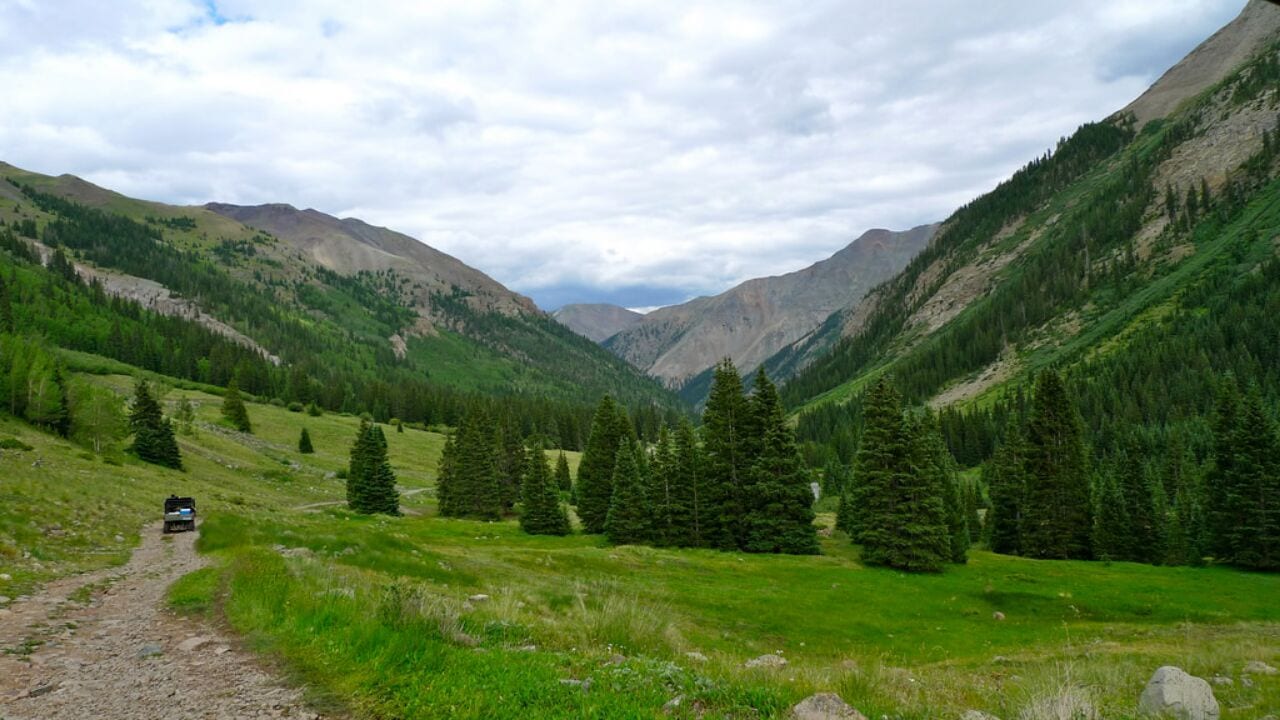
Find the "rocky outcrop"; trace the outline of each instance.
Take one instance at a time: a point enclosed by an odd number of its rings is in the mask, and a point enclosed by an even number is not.
[[[619,306],[605,303],[597,304],[568,304],[551,313],[553,318],[575,332],[597,343],[601,343],[619,332],[629,329],[643,320],[644,315]]]
[[[642,321],[608,339],[604,345],[640,369],[676,388],[728,356],[742,371],[750,371],[783,348],[804,337],[835,312],[857,303],[876,285],[902,270],[928,243],[937,229],[936,223],[901,232],[877,229],[867,232],[833,256],[804,269],[784,275],[749,280],[717,296],[697,298],[683,304],[661,308],[645,315]]]
[[[1179,720],[1218,720],[1220,713],[1219,705],[1208,682],[1173,666],[1165,666],[1158,669],[1146,686],[1140,698],[1139,709],[1143,714]]]

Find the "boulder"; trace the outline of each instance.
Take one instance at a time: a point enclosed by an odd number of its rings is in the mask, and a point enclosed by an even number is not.
[[[1002,621],[1006,619],[1005,613],[999,611],[995,611],[992,616],[994,620],[998,621]]]
[[[490,600],[490,596],[486,594],[476,594],[469,596],[468,601],[475,603],[480,603],[485,602]]]
[[[791,717],[795,720],[866,720],[865,716],[845,702],[837,695],[833,693],[818,693],[803,700],[792,708]]]
[[[747,668],[776,668],[784,666],[788,664],[787,659],[775,654],[767,654],[747,661],[744,665]]]
[[[1248,675],[1276,675],[1279,671],[1275,668],[1261,661],[1254,660],[1246,663],[1241,673]]]
[[[690,660],[695,662],[704,663],[708,661],[707,656],[700,652],[696,651],[690,651],[685,653],[685,656]]]
[[[1139,709],[1144,714],[1186,720],[1219,720],[1220,709],[1209,683],[1202,679],[1189,674],[1177,667],[1166,666],[1158,669],[1149,681],[1140,698]]]
[[[1000,720],[998,717],[978,710],[968,710],[961,716],[961,720]]]

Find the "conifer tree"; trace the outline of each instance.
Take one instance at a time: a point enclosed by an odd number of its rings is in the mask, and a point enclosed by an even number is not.
[[[612,397],[607,395],[602,398],[595,412],[589,437],[579,465],[577,483],[575,487],[578,513],[585,533],[603,533],[609,509],[613,487],[614,465],[618,456],[618,447],[624,436],[624,429],[619,420],[620,409],[616,405]]]
[[[244,404],[239,389],[239,380],[233,375],[227,386],[221,410],[224,418],[235,428],[241,432],[251,433],[252,429],[246,406]]]
[[[146,462],[176,469],[182,469],[182,460],[171,425],[163,415],[160,405],[151,394],[149,386],[145,380],[137,384],[129,418],[129,430],[135,436],[131,450],[138,458]]]
[[[1233,553],[1228,560],[1238,565],[1259,570],[1280,570],[1280,444],[1274,425],[1264,409],[1259,388],[1254,384],[1250,389],[1240,407],[1237,422],[1237,454],[1233,461],[1233,472],[1237,475],[1233,488],[1237,495],[1234,502],[1239,522],[1230,534]]]
[[[670,489],[670,510],[672,536],[668,539],[672,545],[688,547],[702,547],[707,544],[703,534],[705,522],[703,510],[703,471],[705,461],[693,427],[687,419],[682,418],[674,433],[673,464],[668,481]]]
[[[1219,382],[1215,404],[1213,428],[1213,465],[1209,477],[1210,496],[1208,510],[1211,533],[1210,551],[1219,559],[1233,559],[1237,549],[1237,529],[1241,522],[1240,503],[1247,491],[1242,485],[1240,473],[1236,470],[1237,458],[1240,454],[1239,422],[1240,404],[1239,388],[1233,376],[1228,375]]]
[[[357,512],[362,512],[367,503],[371,461],[375,453],[369,420],[362,417],[354,442],[350,451],[346,482],[346,499],[349,508]]]
[[[568,517],[560,502],[559,494],[552,483],[552,477],[544,452],[538,447],[529,449],[522,479],[522,506],[519,521],[522,530],[530,534],[553,535],[567,535],[570,530]]]
[[[703,418],[704,449],[706,458],[704,481],[705,494],[703,536],[710,547],[727,550],[739,549],[744,541],[742,519],[745,513],[742,495],[746,475],[754,461],[749,452],[751,443],[745,439],[749,424],[750,408],[743,394],[740,376],[731,361],[726,358],[716,366]]]
[[[629,438],[623,438],[619,444],[616,457],[612,482],[613,490],[604,530],[606,536],[612,544],[645,544],[652,540],[652,514],[636,457],[636,450]]]
[[[438,512],[443,517],[459,517],[462,513],[458,493],[462,479],[458,476],[457,465],[457,432],[452,432],[447,435],[442,451],[438,466],[436,491]]]
[[[932,475],[934,491],[943,501],[948,541],[948,561],[959,564],[966,563],[968,550],[971,544],[970,528],[954,461],[937,427],[930,421],[923,425],[923,449],[926,459],[925,471]]]
[[[299,440],[298,447],[299,452],[303,454],[314,454],[314,448],[308,431],[305,427],[302,428]]]
[[[882,554],[892,541],[889,518],[894,509],[896,479],[908,456],[900,396],[885,378],[874,383],[864,398],[864,427],[856,455],[852,486],[841,504],[841,524],[855,544],[863,545],[864,559],[874,563],[882,562]]]
[[[495,425],[493,442],[496,452],[495,458],[499,481],[501,500],[504,510],[510,510],[521,494],[522,477],[526,458],[526,453],[518,426],[510,416],[503,422]]]
[[[1024,443],[1025,491],[1020,529],[1021,554],[1029,557],[1065,559],[1089,559],[1091,552],[1091,510],[1088,459],[1083,436],[1083,425],[1059,375],[1054,370],[1044,370],[1038,376]]]
[[[648,476],[649,481],[647,490],[652,509],[653,523],[653,542],[658,546],[665,546],[673,543],[676,532],[672,513],[673,505],[672,483],[678,474],[674,443],[668,428],[664,426],[659,431],[658,441],[655,446]]]
[[[565,493],[569,493],[572,489],[572,480],[571,473],[567,459],[562,450],[559,454],[555,471],[555,483],[558,490]]]
[[[1132,435],[1128,440],[1118,468],[1120,484],[1128,526],[1125,536],[1127,540],[1127,550],[1122,554],[1112,558],[1147,563],[1158,563],[1165,555],[1160,545],[1160,536],[1162,529],[1156,510],[1153,485],[1142,458],[1142,452]]]
[[[765,434],[757,444],[757,456],[743,483],[744,528],[742,549],[748,552],[815,554],[819,552],[812,504],[814,499],[810,485],[810,476],[803,464],[792,430],[788,427],[776,389],[761,368],[757,375],[749,408],[753,421],[748,425]]]
[[[1130,523],[1122,484],[1113,469],[1109,467],[1098,471],[1095,480],[1095,490],[1096,504],[1093,531],[1093,554],[1097,559],[1109,561],[1125,560],[1129,558],[1131,547],[1128,535]]]
[[[439,506],[441,515],[448,517],[463,517],[492,520],[501,519],[504,509],[500,477],[497,465],[497,454],[488,420],[483,410],[476,407],[464,417],[454,437],[447,456],[442,456],[439,488],[437,492],[442,494]]]
[[[347,481],[347,498],[349,508],[358,513],[365,514],[379,513],[393,515],[399,515],[399,494],[395,487],[396,479],[388,461],[386,439],[380,427],[362,419],[356,442],[351,449]]]

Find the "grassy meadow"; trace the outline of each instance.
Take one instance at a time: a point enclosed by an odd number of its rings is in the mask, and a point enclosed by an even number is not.
[[[169,592],[174,609],[223,619],[312,690],[316,703],[371,718],[783,717],[791,705],[815,691],[834,691],[871,718],[956,718],[971,708],[1006,718],[1058,718],[1057,709],[1089,703],[1102,718],[1133,718],[1140,689],[1157,666],[1173,663],[1201,677],[1231,676],[1234,684],[1214,687],[1226,718],[1260,718],[1280,711],[1280,676],[1253,676],[1247,686],[1239,671],[1249,659],[1280,665],[1280,577],[1218,568],[1163,568],[1117,563],[1040,562],[973,551],[969,564],[925,577],[863,567],[854,548],[839,533],[823,539],[822,557],[783,557],[604,545],[598,536],[529,537],[512,522],[486,523],[436,518],[431,488],[444,437],[412,429],[386,432],[407,514],[397,518],[355,516],[343,509],[340,478],[359,419],[329,414],[317,418],[270,405],[250,404],[255,435],[245,437],[220,425],[218,398],[201,389],[165,388],[165,404],[187,397],[197,404],[197,431],[179,437],[187,470],[175,472],[142,465],[118,452],[101,457],[12,421],[0,421],[0,439],[14,437],[32,449],[0,449],[0,572],[0,595],[15,597],[51,577],[123,561],[144,522],[157,520],[161,499],[171,492],[196,495],[202,520],[200,547],[215,564],[180,581]],[[744,668],[745,661],[772,653],[788,660],[781,667]],[[302,456],[295,448],[302,426],[311,433],[317,454]],[[94,380],[127,392],[131,378],[96,375]]]

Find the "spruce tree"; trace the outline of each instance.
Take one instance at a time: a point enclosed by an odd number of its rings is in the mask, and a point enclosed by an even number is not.
[[[604,529],[604,533],[610,542],[617,545],[626,544],[645,544],[652,540],[652,513],[636,457],[636,450],[629,438],[622,438],[618,447],[612,481],[613,490]]]
[[[707,543],[702,531],[705,524],[703,498],[703,471],[705,460],[693,427],[687,419],[682,418],[674,433],[673,464],[668,481],[670,492],[670,513],[671,535],[668,540],[672,545],[688,547],[704,547]]]
[[[731,361],[726,358],[716,366],[703,418],[704,449],[706,457],[704,482],[705,494],[703,535],[709,546],[726,550],[739,549],[743,543],[743,518],[745,514],[742,495],[746,476],[755,459],[749,452],[755,440],[748,442],[746,435],[751,424],[749,404],[743,394],[740,376]]]
[[[814,500],[810,485],[811,477],[804,466],[791,429],[787,424],[776,389],[761,369],[756,378],[749,409],[754,420],[748,424],[764,435],[758,446],[757,456],[743,483],[743,549],[748,552],[815,554],[819,552],[812,505]]]
[[[1092,540],[1094,557],[1100,560],[1113,561],[1129,559],[1131,547],[1128,535],[1130,524],[1124,492],[1121,482],[1112,468],[1107,466],[1096,474],[1094,492],[1096,503]]]
[[[1160,545],[1162,518],[1158,517],[1153,497],[1155,489],[1143,460],[1141,449],[1134,437],[1130,436],[1126,442],[1126,446],[1118,467],[1120,487],[1123,495],[1124,507],[1128,522],[1127,539],[1127,551],[1113,558],[1146,563],[1158,563],[1163,557],[1164,553]]]
[[[1054,370],[1044,370],[1038,376],[1024,443],[1025,490],[1020,528],[1021,553],[1027,557],[1062,559],[1088,559],[1091,554],[1091,510],[1088,456],[1085,447],[1083,425],[1060,376]]]
[[[570,468],[566,456],[562,450],[558,456],[555,472],[555,484],[558,490],[564,493],[569,493],[572,489],[572,480]]]
[[[303,454],[314,454],[314,449],[308,430],[304,427],[301,431],[298,446],[299,452]]]
[[[151,394],[149,385],[144,381],[140,381],[136,387],[129,418],[129,430],[135,436],[130,450],[143,461],[175,469],[182,469],[181,456],[171,424],[163,415],[160,405]]]
[[[594,416],[590,434],[580,462],[575,490],[578,514],[585,533],[603,533],[609,509],[613,486],[614,464],[618,455],[618,447],[622,439],[624,429],[619,422],[619,409],[612,398],[607,395],[601,399]]]
[[[237,377],[233,375],[227,386],[221,410],[223,416],[233,427],[241,432],[248,433],[252,432],[251,424],[246,407],[241,396]]]
[[[510,510],[521,494],[522,476],[526,459],[526,454],[519,428],[513,418],[507,417],[505,421],[495,425],[493,442],[496,453],[495,459],[497,467],[501,500],[504,510]]]
[[[374,424],[370,429],[372,453],[369,457],[367,466],[368,472],[366,503],[364,512],[399,515],[399,493],[396,487],[396,477],[390,465],[387,450],[387,443],[382,428]]]
[[[1215,403],[1213,426],[1213,464],[1209,477],[1210,495],[1207,508],[1211,530],[1210,549],[1216,558],[1230,560],[1237,551],[1237,530],[1241,522],[1240,503],[1247,492],[1236,469],[1237,458],[1240,454],[1239,420],[1241,400],[1238,387],[1233,376],[1228,375],[1219,382]]]
[[[1233,553],[1229,561],[1242,566],[1262,570],[1280,570],[1280,443],[1274,425],[1266,413],[1259,388],[1254,384],[1247,394],[1238,414],[1237,444],[1233,470],[1236,475],[1234,490],[1238,495],[1233,502],[1239,520],[1231,535]]]
[[[540,448],[536,447],[528,451],[522,479],[522,506],[519,521],[522,530],[530,534],[553,535],[567,535],[570,530],[568,517],[560,502],[558,491],[553,485],[551,472],[548,466],[545,454]]]
[[[371,473],[370,468],[375,451],[372,446],[373,442],[369,420],[362,418],[353,444],[350,451],[346,482],[346,498],[349,509],[363,513],[369,502],[370,491],[368,486]]]
[[[841,525],[855,544],[863,545],[863,558],[874,564],[883,562],[883,552],[891,545],[890,516],[894,510],[896,478],[909,455],[904,430],[900,395],[886,379],[881,379],[872,386],[863,399],[863,430],[854,462],[853,482],[841,505]]]
[[[459,517],[462,513],[459,496],[460,486],[462,479],[458,474],[457,445],[457,432],[451,432],[446,437],[438,465],[436,491],[438,512],[443,517]]]
[[[1027,476],[1023,467],[1023,451],[1021,447],[1021,432],[1011,414],[1005,428],[1005,438],[996,449],[996,453],[983,469],[983,478],[987,484],[987,492],[991,500],[991,509],[987,510],[986,535],[988,548],[1003,555],[1019,555],[1021,548],[1019,528],[1021,524],[1021,508],[1027,487]]]
[[[663,426],[659,432],[648,474],[648,496],[651,503],[653,518],[653,543],[658,546],[673,544],[676,533],[672,515],[673,503],[672,483],[678,472],[673,439],[667,427]]]
[[[943,501],[948,540],[948,558],[951,563],[962,564],[967,563],[967,555],[971,542],[970,529],[954,460],[936,426],[929,422],[922,427],[924,435],[924,453],[926,457],[926,470],[932,477],[935,491]]]
[[[457,433],[452,472],[457,481],[449,493],[452,497],[447,512],[443,506],[440,512],[449,516],[491,520],[500,519],[505,509],[495,446],[487,417],[483,410],[476,408],[464,418]]]

